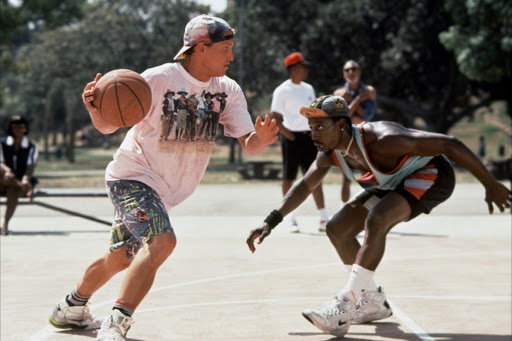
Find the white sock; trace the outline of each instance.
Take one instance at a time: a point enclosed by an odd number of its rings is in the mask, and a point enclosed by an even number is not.
[[[353,264],[352,268],[348,282],[345,286],[342,292],[351,291],[353,294],[356,301],[357,302],[361,296],[361,291],[369,287],[370,286],[370,282],[373,278],[374,272],[366,269],[356,264]]]
[[[321,208],[323,209],[318,209],[319,214],[320,216],[320,220],[326,222],[329,220],[329,217],[325,208]]]
[[[370,281],[368,283],[367,287],[363,288],[363,290],[370,291],[376,291],[378,290],[378,286],[373,276]],[[350,265],[344,264],[349,274],[352,272],[352,265]]]

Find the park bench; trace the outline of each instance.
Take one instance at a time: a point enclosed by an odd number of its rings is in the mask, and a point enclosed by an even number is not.
[[[42,201],[36,199],[40,198],[65,197],[72,198],[97,197],[108,197],[107,193],[105,191],[91,192],[68,192],[64,191],[58,192],[49,191],[42,189],[36,189],[36,190],[31,198],[20,198],[18,205],[35,205],[70,215],[82,218],[103,224],[111,226],[112,222],[100,219],[92,215],[71,210]],[[0,205],[5,205],[6,201],[1,199]],[[2,194],[0,195],[3,197],[6,195]]]
[[[277,164],[270,160],[253,160],[245,162],[244,164],[238,166],[237,170],[243,179],[273,180],[278,179],[280,171],[282,170],[282,166],[279,164]]]

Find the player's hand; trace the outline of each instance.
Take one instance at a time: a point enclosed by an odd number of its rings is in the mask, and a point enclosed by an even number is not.
[[[512,199],[512,192],[505,186],[497,181],[496,181],[490,186],[486,186],[486,193],[485,200],[487,203],[490,215],[491,213],[492,215],[494,211],[493,202],[501,212],[504,212],[505,208],[510,208]]]
[[[249,236],[246,241],[247,244],[251,252],[253,253],[257,250],[256,249],[254,245],[254,241],[258,238],[258,244],[261,244],[266,237],[270,235],[272,230],[266,222],[262,226],[251,231]]]
[[[94,99],[94,92],[96,83],[98,82],[101,77],[101,73],[97,73],[95,78],[94,81],[88,83],[84,89],[82,96],[86,109],[91,113],[94,113],[98,111],[98,109],[94,107],[92,103]]]
[[[257,135],[261,141],[264,145],[268,145],[272,144],[277,141],[279,129],[277,125],[277,121],[274,119],[269,117],[269,115],[265,115],[265,119],[263,122],[261,117],[258,116],[255,122],[255,130]]]

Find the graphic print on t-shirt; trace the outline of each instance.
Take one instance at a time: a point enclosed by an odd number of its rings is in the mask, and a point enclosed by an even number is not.
[[[189,149],[184,145],[195,145],[195,150],[211,151],[212,146],[216,136],[219,123],[219,117],[225,108],[227,95],[225,92],[216,92],[212,93],[205,90],[200,93],[190,93],[184,89],[177,90],[167,89],[163,96],[162,104],[161,123],[160,134],[158,139],[159,143],[159,149],[162,151],[170,151],[176,147]]]

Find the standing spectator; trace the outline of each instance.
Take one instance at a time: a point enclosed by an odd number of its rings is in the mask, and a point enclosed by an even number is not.
[[[343,70],[343,76],[346,82],[343,87],[334,91],[334,95],[343,97],[349,105],[350,115],[353,124],[358,124],[364,121],[370,121],[374,116],[376,108],[376,101],[377,95],[374,87],[370,85],[365,85],[361,80],[361,69],[358,63],[352,60],[348,60],[344,65]],[[342,202],[346,203],[350,197],[350,180],[345,176],[343,176],[341,194]]]
[[[59,328],[99,328],[99,321],[92,318],[87,305],[89,298],[116,274],[126,269],[126,274],[111,313],[103,321],[97,336],[98,341],[123,341],[130,326],[134,323],[133,314],[150,289],[158,269],[172,253],[176,245],[176,238],[168,211],[182,202],[195,191],[207,167],[213,148],[213,143],[203,140],[187,142],[173,140],[159,142],[160,130],[160,106],[153,105],[147,116],[128,131],[124,140],[106,170],[106,186],[116,211],[112,228],[111,243],[108,252],[92,263],[86,270],[76,287],[56,305],[50,317],[50,323]],[[258,153],[278,139],[276,123],[267,116],[264,121],[259,117],[253,125],[242,90],[236,82],[226,76],[228,67],[234,59],[232,50],[235,31],[222,19],[204,15],[200,15],[190,20],[185,29],[183,47],[174,58],[183,62],[168,63],[148,69],[141,74],[151,87],[154,103],[159,103],[167,88],[182,95],[178,103],[179,112],[187,113],[186,100],[185,95],[224,92],[228,95],[225,111],[220,115],[220,122],[225,126],[225,134],[237,138],[244,150],[250,154]],[[92,105],[94,98],[94,88],[101,75],[97,74],[94,81],[87,84],[83,93],[83,100],[96,128],[104,134],[113,133],[116,129],[103,120],[97,108]]]
[[[377,93],[373,86],[364,84],[361,80],[361,69],[358,63],[352,60],[348,60],[343,67],[343,75],[346,82],[345,82],[344,86],[334,91],[334,95],[343,97],[349,105],[350,115],[353,124],[358,124],[364,121],[370,121],[373,117],[375,113]]]
[[[283,174],[282,191],[283,197],[287,194],[297,176],[299,165],[304,175],[316,157],[317,149],[313,143],[309,126],[307,120],[300,113],[300,107],[309,105],[315,98],[315,92],[312,86],[304,81],[307,79],[310,64],[305,60],[300,52],[293,52],[285,58],[284,63],[291,77],[285,81],[274,90],[271,106],[271,112],[279,127],[282,150]],[[322,183],[313,190],[312,194],[320,216],[320,220],[318,228],[319,232],[325,232],[326,223],[329,219],[325,207]],[[300,232],[296,218],[295,213],[291,212],[287,218],[290,222],[289,231],[295,233]]]
[[[7,201],[1,228],[1,235],[7,235],[10,233],[8,226],[9,222],[13,215],[18,204],[19,197],[27,197],[32,198],[35,184],[37,183],[37,179],[33,175],[38,159],[38,147],[28,139],[27,135],[29,131],[28,123],[22,116],[12,116],[8,124],[7,137],[1,138],[0,159],[0,192],[5,193]]]

